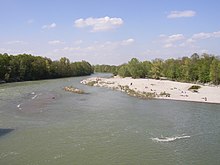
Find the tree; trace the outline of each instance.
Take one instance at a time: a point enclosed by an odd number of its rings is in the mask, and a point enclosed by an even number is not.
[[[11,54],[9,63],[10,71],[10,80],[8,81],[20,81],[19,72],[20,68],[19,67],[20,63],[19,58],[18,56],[12,56]]]
[[[196,53],[194,53],[191,57],[189,68],[189,80],[192,82],[194,82],[198,80],[199,78],[199,55]]]
[[[151,75],[152,63],[149,61],[143,61],[142,64],[141,64],[144,72],[145,78],[146,76],[151,77]]]
[[[32,80],[44,79],[47,78],[48,72],[47,74],[47,69],[46,60],[43,58],[39,56],[33,59],[35,60],[31,63],[32,73]]]
[[[8,79],[9,76],[8,75],[10,71],[9,65],[10,59],[9,55],[5,53],[6,54],[0,54],[0,78],[1,80],[5,80],[5,75]]]
[[[180,71],[180,75],[179,79],[183,81],[187,81],[186,82],[190,81],[189,72],[190,67],[191,59],[187,57],[183,57],[180,62],[180,68],[179,66]]]
[[[95,65],[94,68],[95,72],[108,73],[115,73],[117,69],[118,68],[114,65]]]
[[[178,77],[177,68],[179,67],[175,64],[177,64],[176,60],[172,59],[169,59],[165,61],[163,65],[163,72],[164,76],[174,80],[175,79]]]
[[[68,58],[64,57],[62,57],[59,62],[60,65],[58,66],[60,67],[59,70],[60,70],[60,74],[65,76],[66,77],[71,76],[70,67],[70,62]]]
[[[93,73],[93,71],[92,67],[88,62],[84,61],[81,62],[82,69],[80,70],[83,70],[83,75],[88,75],[92,73]]]
[[[159,59],[155,59],[154,61],[153,59],[151,71],[152,78],[159,79],[162,75],[162,70],[163,60]]]
[[[220,61],[215,58],[214,60],[213,58],[213,60],[210,67],[210,78],[213,83],[217,85],[220,84]]]
[[[128,66],[129,65],[125,64],[121,66],[120,67],[118,71],[118,75],[122,77],[130,77],[131,75],[129,71]]]
[[[144,78],[145,76],[143,68],[141,63],[138,59],[134,58],[132,58],[128,63],[128,69],[133,79],[134,78]]]
[[[204,54],[203,53],[202,58],[201,57],[198,66],[199,64],[199,73],[198,78],[199,76],[199,81],[203,83],[206,83],[210,81],[210,66],[213,60],[213,56],[209,56],[208,54]]]
[[[93,73],[93,68],[88,62],[84,61],[80,62],[70,63],[69,59],[68,59],[64,57],[59,60],[61,61],[52,61],[52,60],[48,58],[44,58],[40,56],[34,56],[26,54],[21,54],[16,56],[5,54],[0,54],[0,81],[4,80],[5,82],[17,81],[36,80],[50,78],[56,78],[74,76],[88,75]]]

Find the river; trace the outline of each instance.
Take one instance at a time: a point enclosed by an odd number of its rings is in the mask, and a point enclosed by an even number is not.
[[[88,77],[77,77],[71,78],[3,84],[0,85],[0,165],[68,165],[72,164],[81,165],[110,165],[114,164],[123,165],[143,165],[147,164],[152,165],[157,165],[161,164],[166,165],[217,165],[220,161],[220,105],[177,101],[159,100],[144,100],[129,96],[124,93],[103,88],[93,87],[87,86],[80,84],[81,80]],[[63,87],[72,85],[87,92],[87,94],[76,94],[64,91]],[[91,75],[94,76],[110,76],[107,74]]]

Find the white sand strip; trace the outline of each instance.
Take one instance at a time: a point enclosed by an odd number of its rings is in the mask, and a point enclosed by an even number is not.
[[[128,92],[120,87],[125,86],[134,91],[140,94],[144,92],[149,93],[153,93],[156,95],[155,98],[164,99],[176,100],[191,101],[199,102],[214,103],[220,103],[220,86],[210,86],[198,85],[202,87],[197,91],[199,92],[195,92],[188,90],[192,85],[197,85],[199,84],[185,83],[177,82],[166,80],[144,79],[121,78],[120,77],[109,78],[105,78],[93,77],[82,81],[81,83],[86,84],[90,83],[90,85],[94,86],[105,87],[118,90]],[[163,95],[164,92],[170,96]]]

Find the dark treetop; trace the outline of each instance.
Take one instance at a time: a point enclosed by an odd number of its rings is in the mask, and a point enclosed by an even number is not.
[[[9,55],[5,53],[6,54],[0,54],[0,82],[5,82],[26,81],[32,80],[49,79],[67,77],[89,75],[93,73],[93,68],[89,63],[85,61],[77,62],[70,62],[68,58],[63,57],[58,61],[52,61],[51,59],[44,57],[38,56],[34,56],[27,54],[22,54],[14,56],[15,55]]]

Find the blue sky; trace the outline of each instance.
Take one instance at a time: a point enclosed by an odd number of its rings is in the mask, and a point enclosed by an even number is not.
[[[72,61],[77,61],[86,60],[93,64],[119,64],[127,62],[133,57],[143,60],[149,60],[157,58],[167,59],[168,58],[176,58],[184,56],[189,56],[196,52],[200,54],[207,53],[220,55],[220,12],[219,8],[220,4],[220,0],[119,0],[39,0],[35,1],[25,0],[0,0],[1,11],[0,18],[0,53],[7,53],[11,54],[28,53],[35,55],[45,56],[55,60],[65,56]]]

